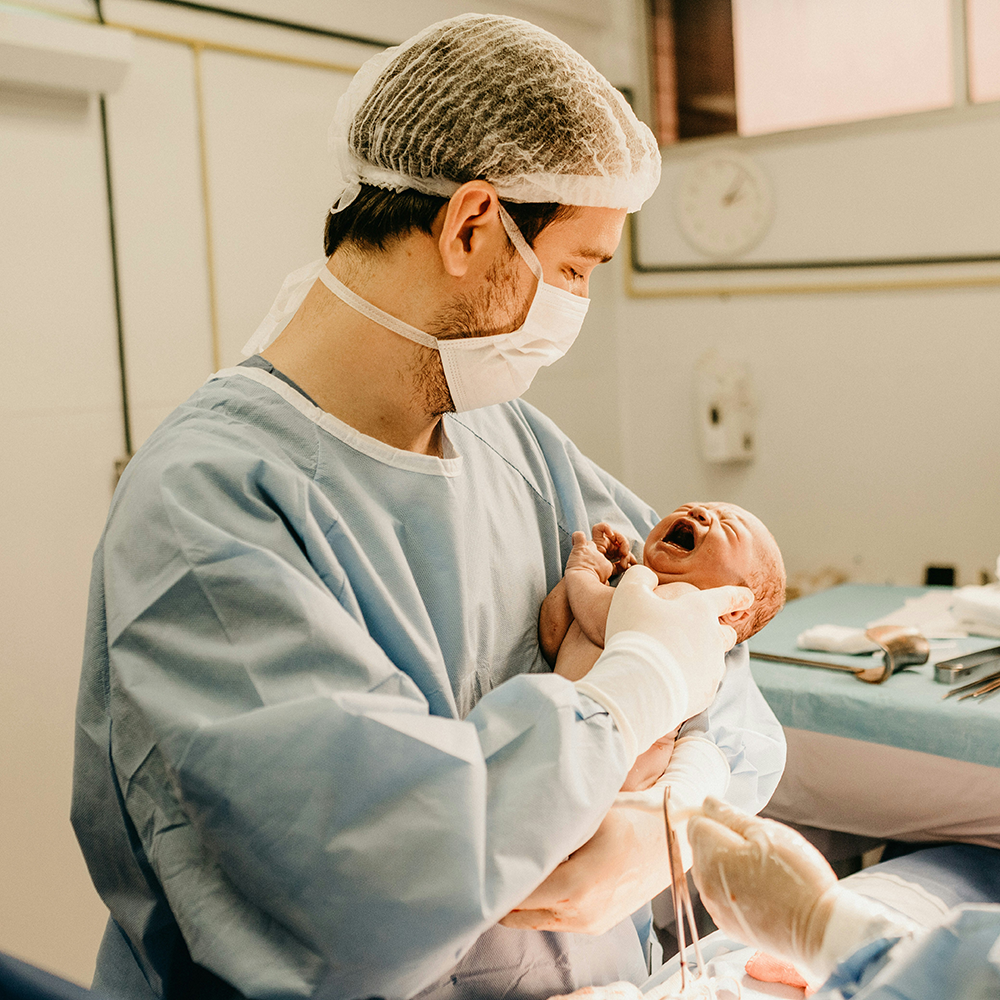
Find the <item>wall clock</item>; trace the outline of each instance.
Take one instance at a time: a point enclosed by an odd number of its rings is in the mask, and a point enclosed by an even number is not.
[[[768,179],[758,164],[746,155],[731,149],[721,149],[703,154],[693,161],[681,178],[675,194],[676,216],[683,235],[694,248],[712,257],[727,258],[739,256],[757,244],[768,230],[774,213],[774,202]]]

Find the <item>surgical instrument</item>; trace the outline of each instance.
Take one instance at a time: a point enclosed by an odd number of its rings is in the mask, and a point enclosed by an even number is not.
[[[828,661],[823,661],[751,651],[751,657],[790,664],[825,668],[851,673],[860,680],[874,684],[884,683],[889,677],[907,667],[925,663],[929,657],[930,646],[926,638],[914,627],[883,625],[867,629],[865,635],[883,649],[884,662],[868,667],[861,667]]]
[[[1000,671],[995,672],[978,678],[972,681],[954,688],[947,692],[942,696],[942,700],[947,699],[957,694],[963,694],[962,701],[967,695],[963,692],[971,692],[975,693],[972,689],[978,689],[985,685],[988,686],[992,682],[1000,681]]]
[[[663,809],[676,927],[676,933],[679,952],[680,974],[680,983],[682,995],[687,986],[687,974],[686,935],[684,923],[686,917],[694,951],[698,977],[705,975],[705,966],[701,952],[697,927],[694,918],[690,892],[682,862],[679,844],[672,827],[669,812],[670,785],[664,790]]]
[[[978,676],[980,681],[986,679],[981,675],[1000,669],[1000,646],[990,648],[960,655],[951,659],[939,661],[935,666],[935,680],[940,683],[955,684],[961,681],[970,681]]]
[[[979,699],[985,699],[1000,690],[1000,674],[998,677],[993,679],[989,682],[984,684],[975,690],[961,696],[958,700],[962,701],[968,698]]]

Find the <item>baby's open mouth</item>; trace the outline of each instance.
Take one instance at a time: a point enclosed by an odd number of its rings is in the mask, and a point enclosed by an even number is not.
[[[693,551],[695,544],[695,533],[693,525],[689,522],[681,520],[673,524],[664,538],[663,541],[668,544],[672,544],[687,551]]]

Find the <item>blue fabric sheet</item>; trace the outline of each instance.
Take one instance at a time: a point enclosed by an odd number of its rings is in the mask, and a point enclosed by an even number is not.
[[[952,912],[944,923],[912,940],[881,939],[865,946],[843,961],[815,995],[815,1000],[971,1000],[989,1000],[1000,996],[1000,954],[996,951],[1000,937],[1000,906],[964,906]]]
[[[865,869],[858,875],[890,874],[909,882],[918,884],[941,901],[947,909],[966,903],[1000,904],[1000,850],[983,846],[967,844],[951,844],[938,847],[924,848]],[[866,895],[863,887],[855,887],[850,881],[858,876],[851,876],[844,883]]]

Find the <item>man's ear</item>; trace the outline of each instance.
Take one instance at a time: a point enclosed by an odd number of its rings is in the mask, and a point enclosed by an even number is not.
[[[493,186],[485,181],[471,181],[461,186],[449,200],[436,221],[440,223],[440,233],[435,233],[445,272],[455,277],[464,277],[468,271],[474,254],[498,240],[498,228],[505,238],[499,216],[499,198]]]

